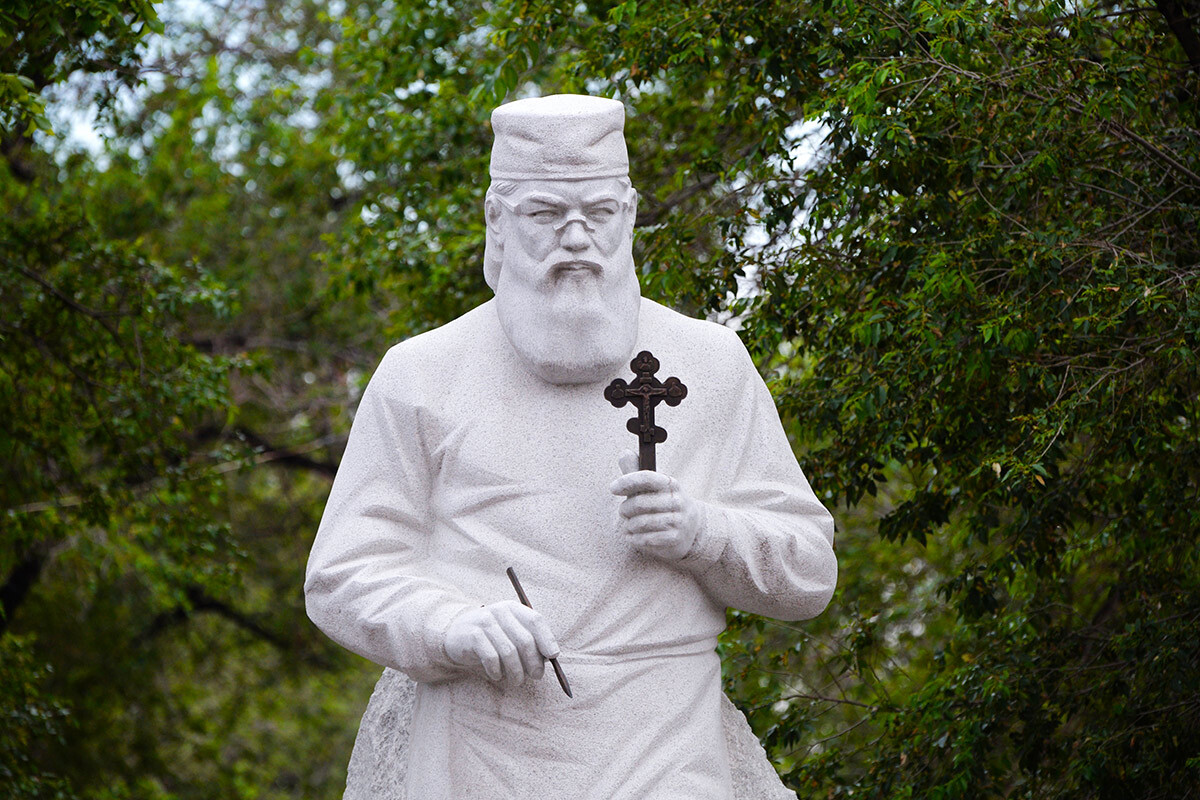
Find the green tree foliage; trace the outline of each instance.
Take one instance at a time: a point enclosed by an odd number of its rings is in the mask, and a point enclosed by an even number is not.
[[[430,126],[440,159],[385,167],[361,148],[357,166],[374,177],[381,217],[363,222],[377,241],[404,229],[405,267],[384,263],[393,286],[408,285],[412,271],[446,285],[440,252],[462,252],[461,200],[447,201],[429,177],[484,163],[486,108],[504,97],[536,90],[614,93],[629,100],[635,181],[645,192],[638,244],[646,292],[702,314],[740,314],[745,338],[765,370],[814,482],[832,502],[875,512],[846,514],[842,553],[846,587],[833,614],[808,628],[817,641],[741,618],[727,641],[730,681],[797,790],[890,797],[1153,797],[1197,786],[1198,649],[1196,512],[1197,312],[1194,285],[1200,254],[1197,22],[1183,5],[1133,8],[1103,4],[628,3],[485,6],[472,17],[474,33],[425,23],[464,15],[436,3],[352,22],[342,51],[362,70],[354,108],[371,108],[366,139],[387,119]],[[390,52],[420,54],[439,90],[416,97],[393,91],[424,74],[391,72]],[[383,125],[389,153],[412,146],[404,128]],[[857,581],[885,583],[887,592],[864,591]],[[756,291],[738,296],[738,278],[751,281]],[[485,81],[463,66],[473,54]],[[881,536],[864,544],[861,527]]]
[[[0,327],[1,442],[6,456],[5,533],[0,559],[5,694],[0,796],[150,797],[335,796],[353,734],[353,720],[374,674],[325,643],[304,619],[301,585],[306,552],[335,463],[326,452],[345,437],[345,406],[359,388],[357,344],[376,329],[352,301],[330,306],[311,257],[348,207],[331,149],[295,91],[302,81],[322,79],[296,29],[315,47],[328,28],[310,3],[269,10],[247,3],[220,20],[176,18],[133,64],[156,78],[128,111],[110,106],[108,141],[98,159],[41,139],[50,149],[11,151],[0,184],[6,217],[0,230],[0,289],[7,315]]]
[[[0,10],[0,147],[14,175],[30,181],[32,166],[21,158],[35,129],[50,133],[51,127],[40,92],[78,71],[107,73],[110,88],[101,99],[107,101],[118,86],[133,84],[137,80],[140,63],[136,47],[149,32],[163,30],[151,1],[141,0],[123,3],[107,0],[55,0],[51,2],[9,1]]]
[[[0,325],[0,449],[4,454],[4,546],[0,554],[0,632],[5,665],[4,744],[0,748],[0,787],[18,797],[66,796],[71,790],[48,734],[64,735],[71,708],[52,681],[55,665],[40,657],[41,626],[21,624],[45,599],[38,586],[53,573],[65,607],[83,607],[76,647],[123,620],[95,602],[114,591],[127,596],[130,604],[160,606],[177,601],[188,586],[202,592],[226,583],[226,528],[215,514],[211,477],[194,467],[186,440],[188,428],[218,412],[226,396],[227,359],[201,355],[177,342],[178,320],[192,309],[219,315],[228,306],[226,293],[197,268],[153,262],[135,243],[105,237],[91,210],[52,177],[51,165],[28,150],[26,119],[38,112],[36,96],[5,93],[3,150],[8,168],[0,185],[0,294],[6,314]],[[4,81],[19,74],[21,85],[35,90],[107,58],[109,69],[136,61],[134,49],[142,30],[155,21],[152,10],[143,4],[124,9],[104,2],[8,6],[3,14]],[[93,672],[106,669],[116,654],[92,647],[90,664],[58,660]],[[130,633],[101,643],[118,649]]]
[[[480,269],[491,107],[530,92],[580,91],[624,98],[634,183],[641,190],[636,247],[644,293],[692,314],[735,321],[770,384],[808,476],[839,515],[840,591],[825,616],[797,627],[733,613],[722,645],[728,685],[787,781],[805,797],[956,798],[1155,798],[1200,794],[1200,595],[1197,539],[1197,271],[1200,267],[1200,10],[1193,0],[1159,0],[1153,5],[843,0],[659,3],[237,2],[214,13],[162,6],[165,36],[135,51],[156,13],[142,4],[56,3],[0,12],[5,143],[0,342],[1,441],[9,457],[4,506],[0,792],[26,797],[338,797],[355,722],[375,670],[325,644],[304,619],[299,589],[305,556],[361,383],[390,342],[443,323],[488,297]],[[79,70],[155,76],[128,107],[108,106],[112,132],[100,156],[29,149],[39,90]]]

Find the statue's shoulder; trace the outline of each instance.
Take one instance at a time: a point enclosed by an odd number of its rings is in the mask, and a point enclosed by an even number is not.
[[[372,383],[385,384],[394,392],[401,391],[408,394],[444,384],[448,376],[453,374],[464,365],[480,357],[481,352],[494,344],[499,329],[494,308],[494,301],[490,300],[446,324],[396,343],[385,353],[372,378]]]
[[[727,326],[707,320],[693,318],[680,313],[649,299],[642,298],[641,321],[646,334],[643,338],[653,350],[657,347],[664,351],[685,354],[702,362],[710,369],[728,368],[732,373],[754,368],[749,354],[735,331]]]

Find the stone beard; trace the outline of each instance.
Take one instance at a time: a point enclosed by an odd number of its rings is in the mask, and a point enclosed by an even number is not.
[[[489,189],[485,212],[488,220],[487,258],[500,262],[495,285],[497,314],[508,340],[527,365],[544,380],[558,385],[593,382],[620,373],[637,338],[640,292],[632,256],[632,229],[636,211],[636,195],[627,179],[596,179],[579,181],[502,182]]]

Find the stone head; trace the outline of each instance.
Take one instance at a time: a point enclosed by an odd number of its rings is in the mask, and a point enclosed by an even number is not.
[[[516,101],[496,108],[491,116],[495,138],[490,167],[492,182],[485,200],[487,251],[485,258],[485,279],[495,291],[504,261],[505,246],[511,242],[542,260],[557,250],[563,261],[584,260],[593,247],[606,259],[631,250],[637,196],[629,181],[627,152],[623,134],[624,106],[616,100],[580,95],[557,95]]]
[[[578,383],[601,379],[627,358],[636,337],[639,290],[632,255],[632,235],[638,200],[628,178],[628,159],[623,135],[624,107],[616,100],[576,95],[559,95],[515,101],[495,109],[492,118],[495,140],[491,163],[492,182],[485,199],[486,235],[485,278],[496,293],[501,322],[514,348],[541,377],[553,383]]]

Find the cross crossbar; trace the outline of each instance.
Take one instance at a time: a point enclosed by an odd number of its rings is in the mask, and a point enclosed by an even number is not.
[[[630,384],[619,378],[614,380],[605,388],[604,396],[615,407],[620,408],[630,402],[638,408],[638,415],[627,422],[626,428],[639,438],[639,469],[652,471],[656,469],[656,459],[655,446],[667,439],[667,430],[655,424],[654,408],[663,401],[669,406],[677,406],[687,396],[687,388],[677,377],[670,377],[665,381],[659,381],[655,375],[661,363],[648,351],[640,351],[629,364],[636,377]]]

